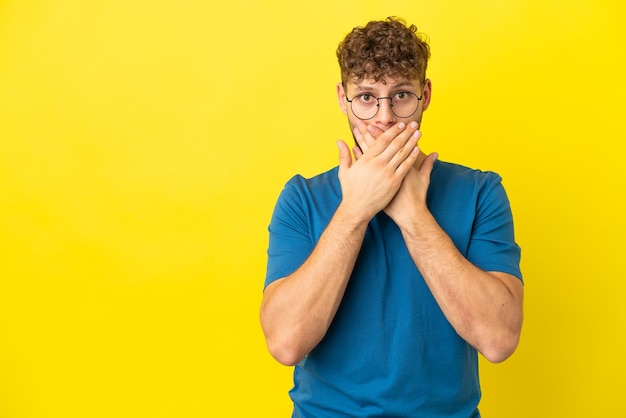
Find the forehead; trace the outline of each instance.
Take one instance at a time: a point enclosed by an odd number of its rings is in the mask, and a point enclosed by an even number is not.
[[[417,79],[413,80],[403,77],[394,78],[386,77],[377,81],[373,79],[364,79],[361,83],[348,82],[346,87],[352,91],[366,91],[383,92],[401,89],[413,90],[418,91],[420,83]]]

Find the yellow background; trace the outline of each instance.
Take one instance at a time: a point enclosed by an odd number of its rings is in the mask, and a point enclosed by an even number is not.
[[[290,416],[291,369],[279,365],[268,355],[257,319],[265,270],[266,229],[277,195],[292,174],[314,175],[337,164],[336,139],[351,137],[334,96],[338,70],[334,54],[337,43],[353,26],[391,15],[402,16],[429,35],[433,54],[428,74],[433,81],[433,99],[424,119],[422,144],[426,151],[439,151],[441,159],[500,172],[512,202],[526,283],[526,317],[521,345],[511,360],[497,366],[481,361],[484,417],[623,417],[626,364],[624,246],[626,206],[624,196],[625,5],[617,0],[338,1],[324,0],[307,3],[290,0],[248,1],[0,0],[0,418]]]

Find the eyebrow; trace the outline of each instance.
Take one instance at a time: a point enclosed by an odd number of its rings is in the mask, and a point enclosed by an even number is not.
[[[413,82],[407,81],[409,80],[405,80],[403,81],[393,85],[393,89],[397,89],[408,86],[414,87],[412,83]],[[375,90],[374,87],[368,85],[356,84],[355,86],[355,90],[364,91],[371,91]]]

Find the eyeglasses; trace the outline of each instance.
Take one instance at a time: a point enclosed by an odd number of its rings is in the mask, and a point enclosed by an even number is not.
[[[399,92],[391,97],[375,97],[370,94],[363,94],[355,96],[351,99],[345,98],[350,104],[353,114],[358,118],[362,120],[368,120],[375,117],[380,107],[380,100],[385,99],[389,99],[392,113],[399,118],[406,118],[412,116],[417,110],[422,97],[410,92]]]

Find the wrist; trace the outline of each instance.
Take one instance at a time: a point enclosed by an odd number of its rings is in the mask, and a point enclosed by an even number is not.
[[[409,216],[399,219],[396,222],[403,235],[413,238],[417,238],[426,234],[432,230],[433,226],[438,225],[436,221],[428,209],[425,207],[412,211]]]
[[[339,205],[333,217],[333,220],[345,226],[351,230],[365,230],[370,221],[373,216],[362,210],[355,210],[343,201]]]

